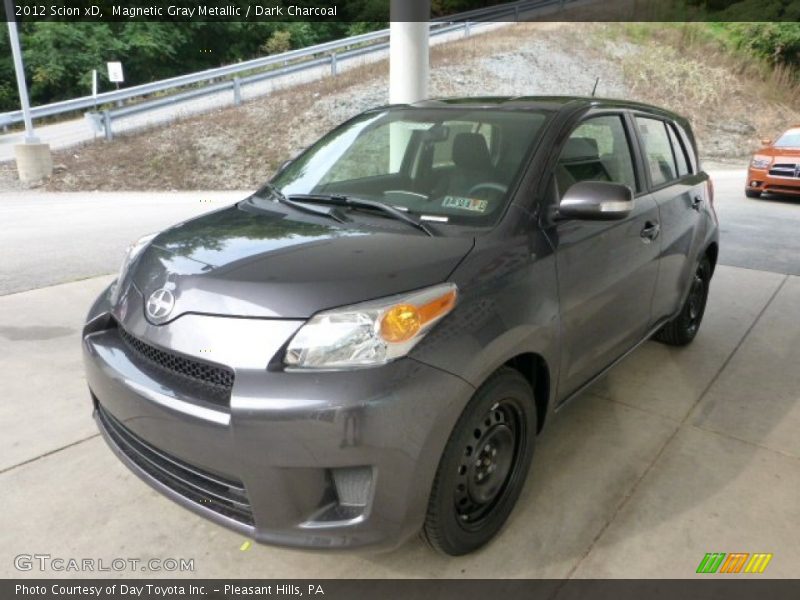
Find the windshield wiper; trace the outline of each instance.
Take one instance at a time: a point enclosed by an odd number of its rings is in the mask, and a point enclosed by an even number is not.
[[[356,209],[374,209],[380,211],[385,215],[396,220],[401,221],[422,231],[429,236],[434,237],[438,234],[433,230],[420,220],[389,205],[379,202],[366,199],[336,194],[292,194],[288,200],[296,200],[302,202],[312,202],[328,204]]]
[[[288,198],[277,188],[268,182],[253,195],[265,197],[272,196],[275,200],[296,210],[315,215],[328,217],[341,223],[347,223],[348,219],[343,216],[334,208],[324,208],[298,202]]]

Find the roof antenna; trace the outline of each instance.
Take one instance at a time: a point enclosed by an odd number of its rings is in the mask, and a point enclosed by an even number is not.
[[[597,77],[591,94],[591,97],[595,97],[596,92],[600,79],[600,77]]]

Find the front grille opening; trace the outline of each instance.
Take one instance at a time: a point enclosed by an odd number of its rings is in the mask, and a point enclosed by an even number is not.
[[[769,174],[773,176],[793,178],[798,178],[797,169],[797,164],[785,163],[787,164],[774,164],[770,170],[769,169]]]
[[[235,376],[233,370],[229,368],[188,358],[156,347],[130,334],[121,326],[117,323],[117,329],[122,340],[131,353],[133,358],[140,365],[177,379],[202,399],[213,403],[227,406],[230,402],[230,398]]]
[[[121,452],[150,476],[192,502],[247,525],[254,525],[251,506],[243,484],[238,481],[209,473],[200,468],[187,463],[155,448],[137,436],[111,415],[98,402],[97,407],[99,419],[105,431]]]

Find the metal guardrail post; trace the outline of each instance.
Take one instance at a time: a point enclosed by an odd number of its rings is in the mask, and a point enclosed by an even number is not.
[[[469,37],[471,33],[471,26],[470,22],[466,21],[464,25],[464,33],[465,37]]]
[[[113,138],[112,126],[111,121],[111,116],[109,110],[103,110],[103,124],[105,133],[105,137],[106,141],[111,141]]]
[[[237,77],[233,77],[233,89],[234,105],[237,106],[241,105],[242,100],[241,93],[241,80]]]
[[[519,6],[515,6],[514,9],[515,22],[519,22]]]
[[[336,52],[332,52],[334,53],[331,53],[331,75],[336,77],[338,68],[337,65],[337,56]]]

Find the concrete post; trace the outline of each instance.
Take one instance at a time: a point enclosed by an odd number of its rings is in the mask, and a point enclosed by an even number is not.
[[[25,143],[14,146],[18,176],[21,182],[26,183],[31,183],[43,180],[51,176],[53,169],[53,165],[49,145],[40,143]]]

